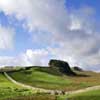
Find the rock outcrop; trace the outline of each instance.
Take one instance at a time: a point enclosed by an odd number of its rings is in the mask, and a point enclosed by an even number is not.
[[[49,66],[52,67],[57,67],[59,71],[63,74],[69,75],[72,76],[76,75],[76,73],[72,71],[68,63],[64,61],[52,59],[51,61],[50,59]]]
[[[78,71],[82,72],[84,70],[79,67],[75,66],[75,67],[72,68],[76,71]]]

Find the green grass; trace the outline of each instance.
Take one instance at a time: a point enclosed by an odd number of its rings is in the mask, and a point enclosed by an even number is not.
[[[19,97],[12,99],[9,100],[57,100],[55,95],[45,94],[35,94],[31,96],[25,96]]]
[[[69,86],[72,82],[70,80],[66,79],[62,78],[64,77],[58,76],[44,72],[39,71],[33,68],[34,69],[28,70],[26,72],[26,70],[18,72],[10,73],[10,76],[16,80],[20,82],[24,83],[37,87],[45,88],[52,89],[63,89],[67,86]],[[26,77],[23,77],[24,76]]]
[[[64,99],[68,100],[66,99],[71,100],[100,100],[100,90],[94,90],[90,91],[82,93],[70,95],[71,94],[63,96],[58,96],[58,100],[66,100]]]
[[[98,85],[100,84],[100,80],[97,79],[100,78],[100,74],[95,73],[91,72],[79,72],[79,74],[87,75],[87,77],[83,76],[69,76],[63,75],[60,73],[59,73],[57,69],[47,68],[34,67],[28,70],[25,70],[25,69],[21,71],[10,73],[8,74],[17,81],[21,82],[22,83],[37,87],[48,89],[54,89],[63,90],[67,91],[76,90],[88,87]]]
[[[8,98],[12,98],[20,96],[25,96],[33,94],[31,90],[27,89],[25,89],[16,85],[12,83],[8,80],[6,78],[3,74],[0,74],[0,100],[4,100]]]
[[[100,90],[95,90],[91,91],[79,94],[71,96],[70,98],[69,96],[70,100],[100,100]]]
[[[98,85],[100,84],[100,79],[99,81],[100,75],[100,74],[95,73],[91,72],[79,72],[79,74],[85,74],[90,76],[88,77],[81,77],[73,76],[75,77],[63,75],[56,69],[46,68],[35,68],[37,67],[26,70],[23,67],[23,70],[20,70],[16,72],[12,72],[8,73],[12,78],[19,82],[30,85],[36,87],[46,88],[47,89],[64,90],[68,91],[73,90],[77,90],[82,88],[86,88],[86,87]],[[3,74],[0,74],[0,100],[55,100],[55,95],[43,94],[34,94],[32,90],[26,89],[18,86],[12,83],[8,80],[6,78]],[[100,100],[97,98],[100,98],[100,90],[95,90],[97,91],[92,91],[80,94],[74,95],[60,96],[59,95],[57,100],[66,100],[67,97],[68,99],[69,100]],[[52,99],[49,98],[53,97],[52,98]]]

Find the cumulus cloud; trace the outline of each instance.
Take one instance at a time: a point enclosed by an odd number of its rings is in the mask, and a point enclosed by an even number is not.
[[[27,49],[26,52],[22,53],[16,57],[1,56],[0,57],[0,66],[36,66],[40,65],[43,66],[48,64],[48,58],[47,60],[48,55],[49,55],[47,50],[43,49],[38,49],[34,50],[30,49]]]
[[[27,26],[30,31],[33,31],[33,35],[32,33],[33,39],[33,43],[36,38],[38,42],[38,39],[41,39],[41,37],[46,36],[43,39],[45,38],[45,40],[47,35],[44,34],[44,31],[48,33],[48,32],[53,34],[52,35],[52,36],[48,34],[49,35],[47,40],[46,42],[44,41],[45,43],[52,39],[53,40],[51,37],[52,37],[56,34],[55,33],[59,34],[57,33],[65,33],[66,30],[69,24],[68,25],[69,21],[69,17],[67,15],[67,11],[65,7],[64,0],[41,0],[43,1],[39,0],[2,0],[4,1],[0,1],[0,10],[4,12],[6,15],[15,16],[15,18],[19,19],[20,20],[25,19],[26,21],[26,28]],[[43,32],[42,33],[38,35],[34,33],[37,31],[40,33],[39,31]]]
[[[100,43],[100,35],[98,29],[95,28],[95,24],[93,18],[92,20],[92,16],[94,13],[95,12],[93,8],[89,7],[81,8],[77,10],[73,10],[69,13],[67,10],[67,8],[65,5],[65,0],[1,0],[0,3],[0,11],[3,11],[6,15],[13,16],[19,20],[25,20],[25,25],[27,28],[31,33],[32,34],[30,34],[33,40],[34,45],[35,44],[39,43],[40,45],[45,44],[50,54],[54,55],[55,58],[63,59],[70,62],[70,64],[75,65],[79,65],[83,67],[87,67],[90,66],[95,67],[100,64],[98,60],[100,56],[98,53],[100,50],[99,41]],[[43,56],[38,52],[39,53],[29,50],[19,58],[22,59],[22,63],[23,61],[22,57],[23,58],[25,58],[24,61],[28,63],[26,64],[30,64],[30,62],[38,61],[36,60],[40,61],[40,59]],[[55,44],[59,45],[58,46],[58,48],[54,48],[51,46]],[[39,55],[34,57],[33,55]],[[40,63],[41,62],[36,62],[38,63]]]
[[[30,65],[32,66],[33,65],[47,65],[48,61],[46,59],[48,55],[48,51],[44,50],[45,49],[41,49],[33,50],[29,49],[25,51],[27,52],[22,54],[19,56],[20,61],[19,59],[19,65],[20,63],[23,67],[23,65],[28,65],[26,66]]]
[[[13,57],[9,57],[5,56],[4,58],[4,56],[0,56],[0,67],[2,67],[7,66],[12,64],[12,61],[15,59]]]
[[[15,33],[13,29],[9,27],[4,27],[0,25],[0,49],[9,49],[13,48],[14,39],[14,35]]]

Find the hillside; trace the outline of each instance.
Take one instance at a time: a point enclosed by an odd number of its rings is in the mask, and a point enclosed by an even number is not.
[[[62,96],[64,95],[61,96],[58,96],[58,100],[67,100],[65,99],[72,100],[100,100],[100,89],[96,90],[92,90],[87,92],[75,94],[70,95],[72,94],[66,95]]]
[[[100,75],[100,73],[91,72],[87,71],[84,71],[78,67],[71,68],[68,63],[63,61],[57,60],[51,60],[48,67],[39,66],[21,67],[17,67],[13,69],[7,67],[1,70],[2,73],[0,73],[0,100],[7,100],[7,98],[10,98],[10,100],[13,100],[13,98],[19,98],[16,100],[21,100],[25,99],[28,100],[30,97],[30,100],[34,99],[33,98],[38,100],[40,96],[44,100],[50,100],[51,95],[41,94],[34,94],[33,96],[34,91],[20,87],[12,83],[4,76],[3,72],[7,72],[9,76],[10,76],[15,80],[20,83],[28,85],[35,87],[47,89],[54,90],[68,91],[73,91],[86,88],[88,87],[97,86],[95,85],[100,85],[100,79],[99,81]],[[72,95],[68,96],[68,95],[57,97],[58,99],[56,100],[65,100],[66,97],[70,98],[72,100],[73,100],[72,98],[75,98],[75,100],[78,100],[77,97],[81,97],[79,96],[83,94],[81,94],[74,96]],[[55,95],[51,96],[53,97],[52,100],[55,100],[56,96]],[[98,91],[94,93],[97,93],[98,95]],[[79,100],[81,100],[80,98]],[[60,98],[62,99],[59,99]]]
[[[58,69],[54,68],[52,68],[48,67],[50,68],[43,67],[45,68],[37,67],[32,67],[28,69],[26,68],[24,68],[24,69],[17,72],[13,72],[9,73],[10,76],[17,81],[27,84],[31,85],[32,86],[48,89],[55,89],[68,91],[71,90],[75,90],[88,87],[98,85],[100,84],[100,80],[97,80],[100,78],[100,74],[99,73],[89,72],[78,72],[76,71],[77,74],[79,74],[79,76],[70,76],[60,73]]]
[[[14,98],[20,96],[27,95],[25,96],[32,95],[33,94],[31,90],[23,88],[19,86],[14,84],[7,79],[4,75],[5,74],[0,73],[0,100],[8,100],[8,98]]]
[[[74,100],[72,99],[77,100],[99,100],[100,98],[100,90],[93,90],[91,91],[86,92],[82,93],[80,93],[75,95],[71,95],[68,97],[70,100]]]
[[[37,87],[45,88],[52,89],[64,89],[67,84],[69,86],[71,83],[71,81],[67,79],[63,79],[62,77],[58,75],[59,76],[49,73],[47,73],[48,69],[45,69],[46,72],[44,72],[44,69],[42,72],[41,68],[38,68],[34,67],[36,68],[32,68],[29,70],[24,70],[17,72],[9,73],[10,76],[14,79],[20,82],[24,83]]]
[[[99,74],[92,72],[84,72],[84,74],[92,75],[91,76],[91,78],[83,77],[76,77],[57,75],[49,74],[43,71],[44,72],[36,70],[41,68],[32,68],[28,70],[24,69],[26,70],[15,72],[10,72],[9,74],[15,79],[20,82],[22,82],[26,84],[29,84],[35,86],[34,81],[38,86],[36,87],[42,87],[46,88],[55,89],[64,89],[64,88],[68,90],[68,91],[71,90],[83,88],[84,88],[91,84],[89,83],[94,83],[90,85],[92,86],[95,85],[100,84],[100,80],[98,80],[100,74]],[[54,96],[53,94],[51,99],[51,95],[45,94],[35,94],[33,95],[32,91],[18,86],[12,83],[8,80],[7,79],[4,75],[5,74],[0,74],[0,100],[9,100],[6,98],[10,98],[10,100],[14,100],[15,97],[15,100],[28,100],[30,97],[30,100],[36,99],[37,100],[47,100],[48,97],[48,100],[55,100],[55,94]],[[94,90],[96,91],[92,91],[75,95],[60,96],[56,97],[59,98],[56,100],[66,100],[64,99],[69,98],[71,100],[75,99],[73,100],[84,100],[84,96],[86,98],[85,100],[91,100],[91,98],[97,98],[92,100],[100,100],[98,99],[100,96],[100,91],[98,90]],[[78,79],[82,81],[77,81]],[[87,83],[89,85],[86,85],[86,81]],[[45,84],[43,83],[44,81],[45,83]],[[31,75],[30,73],[31,71]],[[34,74],[32,74],[33,72]],[[34,75],[34,77],[32,76]],[[80,83],[77,83],[78,82]],[[41,83],[41,86],[40,85]],[[94,96],[91,96],[92,95]]]

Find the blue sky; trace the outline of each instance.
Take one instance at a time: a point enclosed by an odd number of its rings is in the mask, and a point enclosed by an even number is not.
[[[74,9],[78,9],[82,7],[87,7],[85,6],[92,7],[95,11],[95,15],[96,19],[100,20],[100,12],[99,14],[100,8],[100,4],[99,6],[100,2],[99,0],[80,0],[82,1],[78,0],[68,0],[68,2],[66,4],[69,9],[69,10]]]
[[[1,1],[0,2],[0,64],[1,66],[12,65],[16,66],[17,65],[25,66],[26,65],[47,65],[48,61],[53,58],[64,60],[69,62],[71,66],[79,66],[85,69],[94,70],[100,70],[99,66],[100,64],[100,45],[99,47],[100,35],[99,26],[100,16],[99,9],[100,11],[99,0],[41,0],[25,0],[27,1],[21,0],[3,0]]]
[[[67,2],[67,6],[78,8],[82,7],[83,6],[89,6],[94,7],[98,12],[100,8],[99,4],[100,2],[99,0],[80,0],[82,1],[78,0],[68,0]]]

